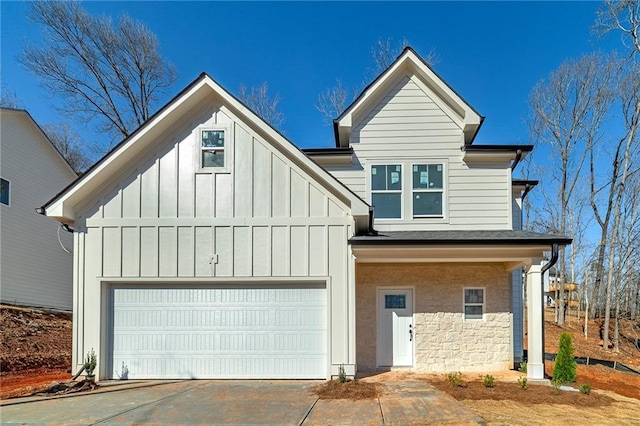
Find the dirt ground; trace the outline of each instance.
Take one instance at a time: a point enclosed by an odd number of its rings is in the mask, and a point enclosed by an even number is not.
[[[0,399],[17,396],[26,395],[48,388],[51,383],[70,379],[72,340],[72,314],[0,305]]]
[[[577,319],[577,311],[572,310],[566,318],[564,326],[560,327],[555,324],[555,313],[553,307],[547,307],[545,311],[545,350],[549,353],[557,353],[560,336],[561,332],[568,332],[572,334],[574,347],[576,356],[587,357],[620,362],[640,372],[640,351],[634,346],[635,338],[640,336],[640,324],[633,325],[629,320],[623,320],[620,324],[620,352],[615,352],[613,348],[605,349],[602,345],[600,331],[603,325],[603,319],[589,320],[587,324],[587,337],[584,336],[583,328],[585,323],[583,313],[580,320]],[[610,338],[613,338],[613,319],[610,325]],[[527,339],[525,335],[524,344],[527,348]]]

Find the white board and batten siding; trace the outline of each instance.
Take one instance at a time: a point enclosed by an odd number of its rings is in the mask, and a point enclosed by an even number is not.
[[[376,230],[484,230],[511,229],[511,206],[510,169],[504,164],[468,164],[463,161],[464,134],[461,127],[452,117],[453,111],[414,75],[404,75],[373,107],[368,109],[358,117],[354,116],[350,144],[354,151],[354,164],[350,166],[326,166],[327,170],[362,198],[370,202],[369,183],[370,164],[412,164],[424,162],[439,162],[445,164],[445,219],[413,219],[406,210],[403,220],[376,220]]]
[[[71,234],[59,229],[59,223],[36,212],[36,208],[43,205],[77,177],[74,172],[55,149],[26,111],[3,108],[1,114],[0,176],[10,182],[9,205],[0,204],[0,295],[3,303],[49,308],[68,311],[72,309],[73,255],[64,251],[60,243],[70,252],[74,246]]]
[[[166,134],[154,144],[155,149],[123,171],[101,197],[87,202],[79,221],[81,232],[76,235],[78,277],[75,312],[81,326],[75,328],[74,360],[77,365],[91,347],[99,347],[103,356],[111,357],[113,333],[99,326],[122,294],[117,293],[128,285],[144,285],[154,298],[162,286],[169,286],[177,298],[194,284],[205,285],[212,298],[220,289],[216,286],[231,286],[229,291],[241,292],[256,285],[299,291],[320,285],[324,300],[326,353],[322,374],[326,377],[328,365],[353,363],[348,357],[348,328],[341,326],[348,321],[348,239],[352,232],[352,218],[345,204],[326,189],[318,185],[308,173],[286,154],[276,149],[256,130],[245,124],[228,109],[211,97],[176,122],[174,134]],[[198,133],[203,127],[223,125],[230,130],[231,140],[226,141],[228,173],[204,173],[197,168]],[[222,372],[197,369],[205,377],[226,377]],[[113,373],[105,368],[119,368],[114,357],[115,364],[102,367],[101,377],[112,377]],[[240,333],[246,344],[257,336]],[[90,306],[100,306],[103,313],[88,310]],[[187,327],[193,319],[173,325]],[[253,366],[247,372],[235,376],[250,377]],[[196,338],[186,349],[198,347]],[[181,309],[190,311],[187,302]],[[216,328],[216,322],[204,326]],[[317,369],[311,377],[319,377]]]

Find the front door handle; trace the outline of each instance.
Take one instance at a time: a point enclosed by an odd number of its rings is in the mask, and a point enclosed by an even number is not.
[[[413,333],[412,326],[410,323],[409,328],[410,341],[414,340],[413,339]]]

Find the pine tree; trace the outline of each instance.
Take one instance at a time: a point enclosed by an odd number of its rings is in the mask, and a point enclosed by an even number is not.
[[[576,372],[577,364],[574,359],[574,350],[572,342],[572,338],[571,333],[563,332],[560,337],[558,353],[555,362],[553,373],[553,381],[556,383],[563,384],[571,382],[575,382],[577,377]]]

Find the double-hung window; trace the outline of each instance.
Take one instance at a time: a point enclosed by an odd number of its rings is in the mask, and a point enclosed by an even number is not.
[[[485,299],[484,288],[464,288],[464,320],[482,320],[484,315]]]
[[[375,216],[378,218],[385,218],[398,219],[402,218],[402,187],[403,183],[402,174],[402,165],[397,164],[395,165],[371,165],[371,197],[372,204],[375,208]]]
[[[200,148],[201,152],[200,157],[200,166],[202,169],[211,168],[221,168],[225,167],[225,141],[226,131],[222,129],[207,129],[201,130],[200,139]]]
[[[443,217],[443,195],[444,191],[443,180],[443,164],[412,164],[412,201],[413,217],[417,218],[424,217]]]
[[[10,183],[9,181],[2,178],[0,178],[0,203],[7,205],[9,205],[10,191]]]

